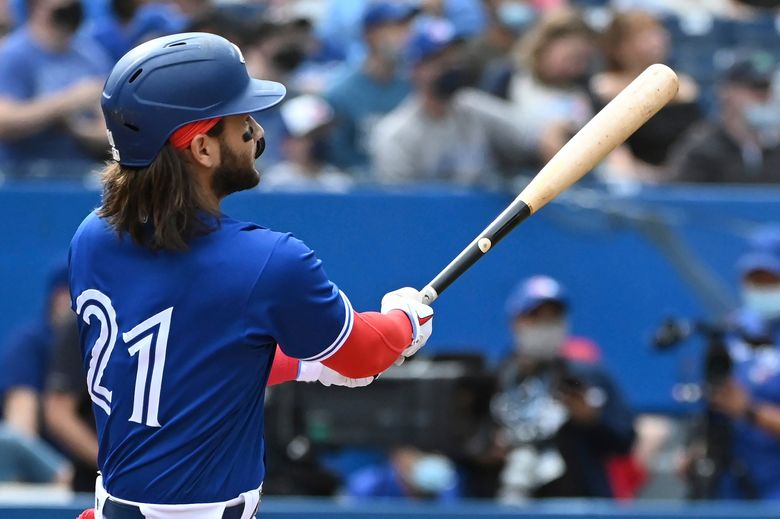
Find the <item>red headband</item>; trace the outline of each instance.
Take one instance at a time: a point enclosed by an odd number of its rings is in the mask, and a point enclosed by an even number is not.
[[[173,133],[169,139],[170,143],[178,150],[183,150],[189,147],[195,136],[206,133],[218,123],[221,119],[221,117],[216,117],[216,118],[201,120],[186,124],[175,131]]]

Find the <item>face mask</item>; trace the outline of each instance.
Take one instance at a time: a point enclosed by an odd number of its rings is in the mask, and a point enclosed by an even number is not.
[[[559,352],[568,335],[568,327],[565,321],[541,324],[523,325],[516,331],[515,336],[516,346],[521,354],[529,358],[540,360],[549,360],[555,358]]]
[[[762,319],[769,320],[780,317],[780,288],[768,288],[746,287],[743,292],[743,299],[746,307]]]
[[[390,44],[385,44],[379,46],[376,51],[385,63],[397,63],[400,59],[403,48],[396,45]]]
[[[288,45],[278,50],[271,58],[274,65],[284,72],[291,72],[297,68],[302,63],[306,57],[305,52],[299,47],[295,45]]]
[[[459,67],[451,67],[441,72],[433,81],[432,86],[432,93],[438,98],[442,100],[448,100],[452,98],[458,90],[467,85],[466,71]]]
[[[311,158],[320,163],[325,163],[329,156],[329,143],[327,139],[322,138],[318,138],[313,141],[310,150]]]
[[[424,455],[413,464],[410,481],[413,486],[422,491],[429,494],[437,494],[445,490],[452,488],[456,483],[456,475],[452,462],[444,456],[436,455]]]
[[[500,3],[497,12],[498,19],[501,25],[510,29],[515,32],[521,32],[530,25],[536,19],[536,13],[533,7],[527,4],[508,1]]]
[[[81,2],[77,1],[72,3],[64,5],[52,10],[51,15],[51,22],[65,32],[72,34],[76,32],[83,20],[83,7]]]
[[[751,103],[743,108],[743,115],[746,125],[757,133],[763,145],[770,146],[780,141],[780,107],[775,103]]]

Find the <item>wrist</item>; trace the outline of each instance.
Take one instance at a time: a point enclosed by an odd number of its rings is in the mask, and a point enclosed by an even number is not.
[[[296,381],[303,382],[313,382],[319,380],[322,370],[323,365],[319,362],[299,361],[299,372]]]

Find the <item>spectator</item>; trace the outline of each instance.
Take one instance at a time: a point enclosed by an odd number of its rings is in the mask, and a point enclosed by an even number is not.
[[[251,31],[252,35],[245,43],[245,56],[249,74],[253,77],[260,77],[287,85],[288,99],[299,93],[292,85],[291,78],[307,57],[306,41],[302,41],[297,35],[306,28],[293,30],[295,23],[280,24],[264,21]],[[267,148],[258,162],[261,170],[280,162],[283,158],[282,143],[285,133],[280,111],[285,101],[278,105],[253,116],[265,131]]]
[[[0,39],[12,30],[13,22],[13,17],[10,6],[8,1],[0,2]]]
[[[442,455],[424,452],[410,446],[405,446],[393,450],[387,463],[358,470],[350,476],[347,485],[347,492],[350,497],[360,499],[391,498],[428,499],[444,502],[457,500],[460,496],[460,487],[458,475],[452,462]]]
[[[605,32],[603,39],[603,51],[606,62],[606,70],[594,76],[590,83],[593,94],[599,109],[608,103],[647,67],[655,63],[667,63],[669,56],[669,35],[658,19],[648,13],[640,11],[617,13]],[[612,156],[613,169],[620,174],[648,181],[664,180],[667,175],[663,169],[671,146],[688,128],[703,116],[698,105],[699,87],[692,78],[683,74],[678,74],[680,81],[679,91],[672,101],[627,139],[626,146]]]
[[[41,320],[25,325],[12,334],[10,341],[0,354],[0,397],[0,408],[3,412],[0,428],[0,482],[46,483],[69,484],[72,477],[72,469],[69,463],[41,438],[43,426],[38,422],[42,407],[42,396],[47,365],[52,343],[53,329],[70,318],[72,314],[67,279],[67,266],[58,264],[49,274],[47,295],[44,316]]]
[[[172,0],[179,12],[189,19],[193,19],[203,15],[212,9],[212,0]]]
[[[186,18],[169,4],[153,2],[147,3],[140,0],[111,0],[107,14],[89,22],[83,30],[84,36],[91,38],[101,45],[113,62],[117,61],[130,49],[145,41],[158,37],[183,31],[187,22]]]
[[[319,38],[326,42],[328,46],[335,49],[345,59],[348,64],[358,64],[364,60],[366,54],[363,44],[363,36],[361,32],[361,19],[367,7],[373,0],[354,0],[347,2],[339,0],[325,0],[324,16],[318,22],[316,29]]]
[[[2,398],[3,418],[7,426],[29,437],[41,436],[43,426],[39,421],[42,404],[41,398],[44,388],[48,362],[51,352],[55,329],[72,318],[67,277],[67,266],[63,264],[53,268],[49,275],[45,309],[42,318],[22,327],[12,334],[11,339],[2,352],[0,365],[3,369],[0,373],[0,394]]]
[[[593,114],[593,107],[585,88],[591,61],[595,49],[593,32],[576,11],[564,9],[545,14],[525,35],[514,48],[514,68],[506,87],[505,96],[515,107],[514,116],[528,138],[539,142],[539,152],[534,169],[551,158]]]
[[[418,3],[423,12],[427,13],[430,17],[439,17],[447,19],[454,27],[457,34],[463,38],[470,38],[479,34],[485,29],[487,22],[487,18],[482,0],[419,0]]]
[[[327,162],[329,140],[328,135],[329,126],[333,120],[333,110],[324,100],[313,95],[306,94],[288,101],[280,109],[286,132],[282,145],[285,160],[271,167],[264,176],[261,186],[263,190],[346,192],[355,182],[351,177]]]
[[[25,175],[84,175],[95,162],[105,157],[107,142],[104,124],[98,106],[104,79],[111,64],[97,46],[74,36],[82,20],[82,6],[79,0],[29,0],[29,20],[0,43],[0,167],[10,174]]]
[[[47,429],[52,439],[71,461],[74,467],[73,490],[79,492],[94,492],[98,450],[95,421],[87,388],[81,360],[81,353],[75,315],[71,313],[70,321],[58,329],[53,348],[46,383],[46,392],[44,398],[44,416]]]
[[[482,84],[483,76],[487,76],[483,84],[492,85],[502,81],[492,76],[496,75],[506,80],[511,71],[509,56],[517,38],[522,34],[533,24],[537,17],[537,8],[533,3],[526,0],[483,0],[487,19],[487,24],[483,32],[471,39],[468,44],[469,75]]]
[[[728,346],[733,365],[729,379],[712,387],[709,396],[712,406],[726,417],[730,431],[730,445],[719,446],[723,450],[732,454],[717,475],[717,496],[726,499],[756,499],[777,501],[780,497],[780,377],[780,303],[780,237],[775,233],[774,244],[754,248],[739,259],[743,305],[735,317],[735,323],[739,332],[730,338]]]
[[[634,439],[633,418],[614,382],[602,367],[593,360],[598,350],[590,342],[569,338],[567,317],[568,303],[558,282],[546,276],[536,276],[523,281],[510,295],[506,304],[517,349],[499,372],[498,390],[492,401],[491,408],[499,428],[496,438],[497,446],[504,449],[506,462],[500,476],[500,497],[510,501],[532,497],[610,497],[614,494],[609,483],[606,463],[611,456],[628,454]]]
[[[317,30],[321,38],[330,46],[338,49],[350,65],[362,62],[366,55],[365,43],[362,32],[361,20],[367,8],[374,2],[387,0],[327,0],[325,4],[324,15],[319,22]],[[472,36],[482,31],[486,23],[486,15],[480,0],[388,0],[393,3],[403,2],[415,4],[431,16],[446,18],[452,23],[460,36]]]
[[[339,167],[365,171],[369,166],[368,149],[368,139],[372,129],[379,119],[394,108],[409,94],[411,87],[408,80],[402,77],[399,68],[403,55],[403,48],[409,33],[409,26],[415,11],[410,5],[383,0],[369,5],[362,18],[363,36],[368,49],[368,55],[360,67],[352,71],[330,89],[325,97],[334,109],[336,120],[332,136],[332,161]]]
[[[72,475],[72,469],[65,459],[44,442],[36,438],[31,437],[1,423],[0,424],[0,483],[12,482],[19,483],[69,485]]]
[[[780,181],[780,111],[771,100],[771,85],[775,62],[769,54],[762,52],[752,52],[738,56],[724,72],[720,81],[718,94],[720,118],[717,122],[700,124],[691,129],[673,151],[671,157],[671,174],[675,180],[685,182],[721,183],[772,183]]]
[[[388,183],[419,182],[449,182],[474,185],[494,185],[499,179],[497,172],[502,168],[520,163],[528,155],[531,144],[517,125],[508,105],[492,96],[464,86],[465,72],[459,65],[461,47],[453,27],[447,20],[424,18],[418,20],[407,45],[407,54],[412,67],[414,91],[402,104],[388,114],[378,123],[371,140],[372,156],[376,173],[380,180]]]

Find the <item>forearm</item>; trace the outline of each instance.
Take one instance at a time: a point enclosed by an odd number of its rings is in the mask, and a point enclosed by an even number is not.
[[[101,128],[95,125],[90,125],[89,127],[72,129],[71,132],[79,141],[83,146],[96,155],[104,152],[108,154],[108,143],[105,131],[105,127]]]
[[[780,407],[772,404],[764,403],[757,403],[752,406],[753,422],[757,427],[780,439]]]
[[[391,366],[399,357],[412,341],[412,328],[409,318],[403,311],[395,310],[385,314],[371,312],[355,313],[353,327],[349,337],[342,347],[333,355],[321,363],[326,366],[347,377],[355,378],[368,377],[381,373]]]
[[[38,395],[32,388],[11,388],[7,393],[4,404],[4,419],[8,425],[18,431],[26,434],[30,436],[38,436],[39,432],[38,421]]]
[[[63,98],[57,95],[49,95],[29,102],[17,102],[6,99],[0,100],[0,138],[9,139],[15,139],[29,136],[44,130],[67,113],[68,105]]]
[[[45,403],[45,417],[48,433],[65,449],[75,458],[92,465],[97,466],[98,450],[98,442],[94,430],[82,421],[75,412],[75,406],[62,400],[71,398],[67,396],[56,395],[47,397]]]
[[[267,386],[271,386],[290,381],[295,381],[299,373],[300,365],[300,360],[287,356],[278,345],[276,349],[273,362],[269,376]]]
[[[78,120],[69,122],[68,127],[70,132],[87,148],[92,152],[96,154],[105,153],[108,148],[108,143],[105,123],[101,114],[97,110],[92,118],[82,118]]]

